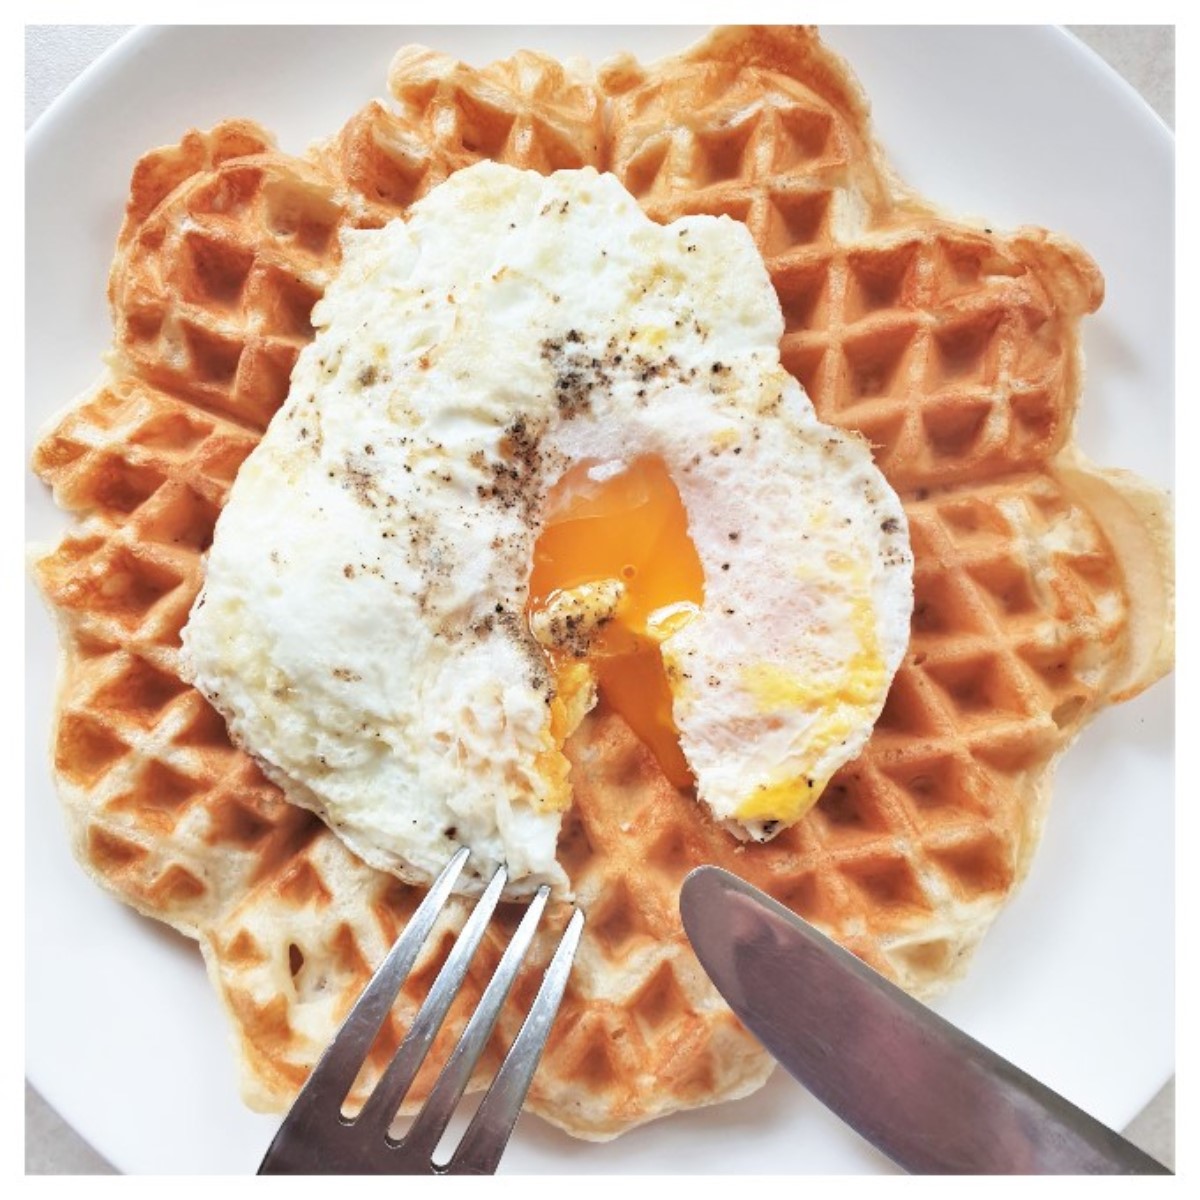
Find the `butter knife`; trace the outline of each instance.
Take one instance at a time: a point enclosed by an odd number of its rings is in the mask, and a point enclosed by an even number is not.
[[[784,907],[732,874],[707,865],[692,871],[683,884],[680,907],[684,927],[702,965],[733,1011],[797,1080],[832,1111],[907,1172],[925,1174],[1172,1174],[1165,1167],[1074,1105],[925,1007]]]

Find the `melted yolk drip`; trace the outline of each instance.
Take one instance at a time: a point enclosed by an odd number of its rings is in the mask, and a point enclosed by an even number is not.
[[[527,615],[542,613],[565,591],[613,580],[623,588],[614,612],[590,632],[585,647],[552,647],[547,652],[556,675],[583,654],[595,672],[599,693],[625,720],[656,757],[668,779],[677,787],[691,787],[694,781],[680,747],[672,713],[672,698],[659,643],[694,615],[703,601],[704,579],[701,563],[687,531],[687,513],[663,461],[644,455],[628,463],[579,462],[564,474],[549,494],[545,525],[534,549]]]

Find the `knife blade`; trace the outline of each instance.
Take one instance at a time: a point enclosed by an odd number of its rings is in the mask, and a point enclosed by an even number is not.
[[[684,882],[679,903],[684,927],[701,964],[734,1012],[771,1053],[809,1092],[906,1171],[922,1174],[1172,1174],[1165,1167],[1077,1107],[919,1003],[806,922],[741,879],[717,867],[695,868]]]

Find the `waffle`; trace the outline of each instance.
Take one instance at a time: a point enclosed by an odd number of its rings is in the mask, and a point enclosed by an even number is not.
[[[399,51],[389,70],[389,89],[396,102],[395,112],[378,102],[370,103],[315,153],[331,174],[347,186],[369,213],[391,220],[453,172],[485,158],[541,173],[601,165],[604,140],[603,110],[598,90],[546,56],[524,51],[481,72],[425,47],[411,46]]]
[[[710,211],[745,220],[761,249],[786,314],[783,356],[827,421],[863,432],[907,507],[916,564],[912,641],[868,750],[838,775],[806,820],[765,846],[737,844],[668,781],[619,716],[599,707],[568,744],[576,801],[564,824],[559,854],[588,919],[576,966],[526,1107],[576,1136],[602,1140],[660,1115],[754,1091],[772,1063],[716,996],[686,943],[676,910],[680,880],[698,862],[723,864],[809,918],[915,994],[930,995],[951,981],[1025,871],[1040,834],[1054,761],[1091,715],[1145,687],[1168,667],[1171,651],[1170,535],[1163,497],[1130,476],[1091,468],[1070,443],[1081,378],[1077,323],[1101,301],[1100,273],[1078,247],[1038,230],[1002,235],[946,218],[897,182],[871,137],[865,100],[848,70],[809,30],[723,30],[682,56],[646,68],[626,57],[604,65],[593,85],[530,53],[478,71],[426,50],[402,51],[388,79],[397,107],[372,102],[304,160],[281,154],[258,127],[236,120],[146,156],[136,170],[109,286],[115,331],[108,378],[45,434],[33,465],[79,522],[37,564],[37,577],[59,623],[63,652],[53,762],[77,858],[100,883],[137,908],[197,938],[240,1048],[246,1101],[265,1111],[285,1108],[422,893],[363,865],[313,815],[292,806],[227,739],[222,721],[178,675],[179,632],[198,589],[214,521],[237,469],[286,392],[291,362],[310,334],[306,313],[338,262],[338,229],[385,222],[455,170],[484,156],[541,170],[589,164],[614,171],[657,220]],[[360,1098],[397,1046],[466,914],[452,901],[374,1049],[354,1095]],[[423,1096],[520,915],[504,905],[409,1101]],[[486,1079],[515,1034],[566,912],[554,908],[475,1078]]]

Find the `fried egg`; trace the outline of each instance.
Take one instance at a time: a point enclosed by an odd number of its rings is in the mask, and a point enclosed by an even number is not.
[[[542,176],[484,162],[456,174],[386,228],[344,233],[344,266],[312,313],[317,335],[297,361],[288,398],[236,478],[208,555],[205,583],[182,636],[185,670],[288,799],[315,811],[368,863],[415,882],[430,879],[460,845],[472,849],[470,891],[504,863],[513,897],[544,884],[568,892],[555,843],[573,792],[563,743],[598,700],[618,710],[668,775],[738,838],[763,840],[800,818],[868,738],[906,645],[913,596],[906,516],[861,439],[819,423],[809,400],[780,364],[781,307],[746,227],[726,217],[692,216],[662,227],[650,221],[613,177],[587,169]]]

